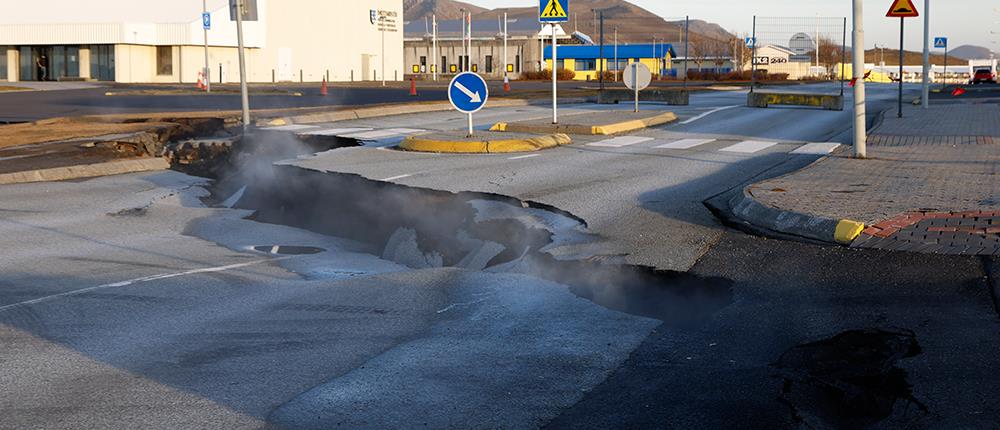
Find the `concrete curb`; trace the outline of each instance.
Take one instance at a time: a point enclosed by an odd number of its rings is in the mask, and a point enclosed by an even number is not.
[[[557,133],[587,135],[609,135],[623,133],[643,129],[676,121],[678,117],[672,112],[666,112],[651,117],[608,124],[596,125],[560,124],[552,125],[548,124],[538,125],[511,123],[498,123],[491,127],[490,131],[507,132],[536,133]]]
[[[329,112],[320,112],[275,118],[257,122],[262,126],[278,126],[294,124],[311,124],[382,117],[407,114],[450,111],[454,109],[449,102],[433,102],[417,104],[392,104],[333,111]],[[531,105],[538,100],[526,99],[501,99],[490,101],[490,107],[515,107]],[[563,103],[573,104],[586,102],[584,98],[562,100]]]
[[[94,164],[70,166],[0,174],[0,185],[40,182],[46,182],[98,177],[141,172],[165,170],[170,168],[170,163],[164,158],[145,158],[141,159],[133,159]]]
[[[768,206],[752,198],[752,185],[745,188],[730,199],[729,205],[734,216],[756,227],[790,235],[797,236],[833,244],[849,245],[859,236],[866,227],[863,223],[845,219],[836,219],[784,210]]]
[[[442,153],[505,153],[532,152],[555,147],[572,143],[572,139],[566,134],[553,134],[545,136],[540,136],[529,138],[500,140],[496,141],[480,140],[453,141],[429,139],[418,136],[412,136],[405,139],[398,147],[408,151]]]

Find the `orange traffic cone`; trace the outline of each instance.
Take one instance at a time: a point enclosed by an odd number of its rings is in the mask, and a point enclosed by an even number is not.
[[[509,78],[506,74],[504,77],[503,90],[505,92],[510,92],[511,90],[510,81],[509,83]]]
[[[952,96],[957,97],[966,94],[966,90],[962,87],[958,87],[953,90],[952,95]]]
[[[323,96],[327,96],[328,94],[328,87],[327,82],[325,76],[322,81],[322,83],[320,91],[320,95]]]
[[[203,91],[207,90],[207,87],[204,81],[204,72],[199,72],[198,77],[197,83],[196,85],[199,90]]]
[[[410,96],[416,96],[418,95],[414,78],[411,78],[410,83],[411,83],[410,90]]]

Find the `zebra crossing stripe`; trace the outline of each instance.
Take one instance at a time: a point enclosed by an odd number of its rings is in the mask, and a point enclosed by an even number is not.
[[[749,154],[758,152],[771,147],[777,145],[777,142],[755,141],[744,141],[734,145],[721,149],[722,152],[745,153]]]

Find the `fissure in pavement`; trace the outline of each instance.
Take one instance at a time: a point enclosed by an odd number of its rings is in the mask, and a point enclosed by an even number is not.
[[[266,134],[244,139],[228,157],[216,160],[212,172],[217,180],[213,194],[219,202],[227,200],[236,207],[253,210],[255,221],[293,226],[336,237],[350,238],[369,245],[369,252],[415,269],[434,267],[458,267],[466,269],[521,273],[569,285],[576,295],[615,310],[680,324],[704,319],[733,302],[730,280],[701,277],[687,273],[603,262],[605,255],[562,255],[557,249],[563,246],[584,245],[595,238],[586,231],[586,221],[559,209],[502,195],[467,192],[458,194],[370,180],[356,175],[315,171],[273,162],[332,148],[357,145],[352,141],[300,141],[289,135]],[[229,197],[244,189],[234,203]]]

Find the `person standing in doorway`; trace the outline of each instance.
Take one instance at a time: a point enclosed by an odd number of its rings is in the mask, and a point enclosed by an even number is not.
[[[47,60],[46,56],[42,55],[43,56],[38,57],[36,61],[36,65],[38,69],[39,81],[46,81],[48,77],[47,70]]]

